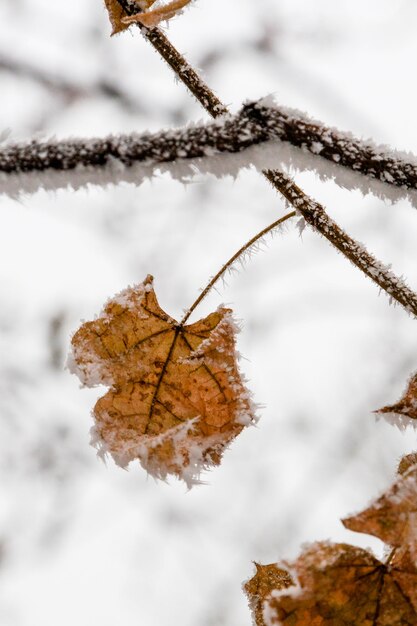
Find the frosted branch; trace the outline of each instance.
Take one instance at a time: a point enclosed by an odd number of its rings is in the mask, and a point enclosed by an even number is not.
[[[139,29],[142,34],[171,68],[179,80],[184,83],[187,88],[202,105],[205,110],[214,118],[227,113],[227,109],[186,60],[158,27],[150,29],[136,22],[135,26]],[[137,3],[130,0],[117,0],[127,15],[134,15],[141,11]]]
[[[309,225],[323,236],[357,267],[383,290],[394,300],[402,305],[408,312],[417,318],[417,294],[408,287],[404,281],[393,273],[388,266],[384,265],[369,253],[363,245],[353,239],[329,217],[323,207],[304,193],[294,182],[290,181],[279,172],[270,170],[264,173],[273,185],[278,188],[285,197],[298,211]]]
[[[18,176],[17,187],[30,192],[36,184],[22,179],[22,174],[35,174],[38,187],[53,188],[71,183],[71,174],[75,179],[74,186],[91,182],[99,184],[124,180],[140,181],[144,177],[153,175],[155,169],[169,170],[176,177],[192,176],[196,171],[212,173],[219,176],[234,175],[242,168],[252,164],[260,169],[291,166],[299,170],[316,170],[322,178],[335,178],[338,183],[347,188],[359,188],[365,193],[372,191],[378,195],[392,199],[406,197],[417,202],[417,162],[415,157],[397,152],[389,152],[369,142],[363,142],[312,120],[297,111],[275,105],[266,105],[263,100],[244,105],[236,115],[224,115],[213,122],[153,133],[116,135],[102,138],[42,141],[34,140],[24,144],[7,144],[0,149],[0,191],[8,192],[8,176]],[[141,166],[142,170],[126,171],[134,165]],[[52,181],[51,174],[62,174]],[[180,170],[176,171],[172,164],[178,165]]]

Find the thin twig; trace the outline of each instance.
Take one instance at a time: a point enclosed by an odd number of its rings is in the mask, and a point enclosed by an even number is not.
[[[215,118],[228,112],[227,108],[217,97],[212,90],[204,82],[186,60],[172,44],[158,27],[150,29],[138,23],[136,25],[142,34],[152,45],[159,54],[167,63],[178,77],[201,104],[210,115]],[[137,4],[131,0],[117,0],[125,13],[130,16],[142,12]]]
[[[410,289],[403,280],[395,275],[390,269],[382,264],[374,257],[359,243],[346,234],[327,214],[323,206],[305,194],[294,182],[290,181],[279,172],[267,169],[266,174],[272,185],[279,184],[285,197],[297,210],[311,227],[322,235],[348,259],[383,290],[394,300],[402,305],[408,312],[417,317],[417,294]]]
[[[246,243],[230,258],[210,281],[194,302],[190,307],[180,322],[180,326],[183,326],[200,303],[208,294],[217,282],[235,262],[247,252],[257,242],[263,238],[267,234],[272,231],[286,221],[296,215],[296,211],[292,211],[274,222],[262,230],[254,236]]]

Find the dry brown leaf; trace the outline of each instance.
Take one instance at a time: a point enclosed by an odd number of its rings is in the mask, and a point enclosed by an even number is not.
[[[126,14],[121,6],[117,0],[104,0],[107,10],[109,14],[109,18],[112,26],[112,36],[128,28],[128,25],[123,22],[121,18],[126,17]]]
[[[358,514],[341,520],[345,527],[353,531],[374,535],[392,547],[410,552],[417,563],[417,464],[411,465],[405,470],[405,462],[402,468],[403,472],[386,492],[366,509]]]
[[[411,559],[393,560],[388,564],[382,563],[366,550],[345,544],[329,544],[324,542],[311,545],[291,566],[291,573],[298,583],[288,589],[273,591],[265,603],[262,620],[255,622],[258,626],[417,626],[417,569]]]
[[[156,0],[135,0],[138,7],[138,12],[132,15],[128,15],[121,6],[117,0],[104,0],[109,16],[112,27],[112,36],[126,29],[133,23],[139,23],[149,28],[157,26],[160,22],[168,20],[180,13],[183,8],[191,2],[191,0],[173,0],[162,6],[155,9],[151,9]]]
[[[122,20],[124,24],[129,25],[136,22],[140,23],[148,28],[153,28],[163,21],[166,21],[171,19],[181,12],[181,11],[186,5],[190,4],[191,0],[173,0],[166,4],[157,8],[130,16],[126,16]]]
[[[406,389],[401,399],[396,404],[384,407],[374,412],[376,413],[385,414],[392,413],[412,419],[417,421],[417,372],[411,376]]]
[[[257,626],[417,626],[417,454],[413,453],[403,458],[400,464],[398,478],[388,491],[363,512],[342,521],[348,529],[377,536],[393,549],[384,563],[364,549],[345,544],[316,543],[308,547],[295,562],[274,566],[279,574],[277,582],[264,576],[265,582],[261,593],[249,583],[245,586]]]
[[[104,384],[111,387],[107,394],[98,400],[94,408],[96,442],[103,453],[109,452],[117,463],[124,467],[134,459],[138,459],[148,472],[161,479],[170,473],[182,478],[190,485],[197,480],[201,469],[219,464],[224,449],[255,417],[249,395],[238,372],[235,339],[236,328],[230,309],[222,308],[193,324],[181,326],[161,309],[155,295],[152,276],[148,276],[142,284],[129,288],[108,302],[98,319],[84,324],[72,338],[72,369],[86,386]]]
[[[255,575],[244,585],[244,589],[249,600],[249,604],[255,619],[256,624],[263,624],[263,609],[265,599],[270,595],[273,590],[280,590],[285,589],[295,584],[286,570],[280,568],[275,564],[261,565],[255,562],[256,571]]]

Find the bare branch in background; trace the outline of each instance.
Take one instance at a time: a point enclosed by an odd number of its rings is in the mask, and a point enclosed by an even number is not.
[[[77,100],[82,98],[103,97],[117,102],[126,112],[130,113],[143,114],[147,113],[143,104],[133,99],[114,83],[105,78],[100,79],[92,83],[85,85],[51,74],[44,70],[9,57],[0,56],[0,71],[4,71],[16,76],[29,79],[37,83],[51,92],[56,93],[63,97],[69,101]]]

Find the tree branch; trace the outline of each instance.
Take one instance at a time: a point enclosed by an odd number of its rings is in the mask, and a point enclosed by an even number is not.
[[[363,245],[354,240],[328,216],[323,206],[305,194],[294,182],[290,181],[279,172],[268,169],[265,174],[273,185],[279,184],[284,196],[312,228],[322,235],[348,259],[383,290],[394,300],[403,306],[408,312],[417,317],[417,294],[410,289],[403,280],[395,275],[388,266],[383,265],[365,249]]]
[[[136,22],[135,26],[139,29],[141,33],[150,43],[171,68],[177,76],[211,116],[215,118],[228,112],[226,107],[206,84],[159,28],[154,28],[150,29]],[[141,12],[139,6],[131,0],[117,0],[120,5],[126,14],[130,16]]]
[[[0,150],[0,173],[40,172],[47,169],[69,170],[82,166],[104,166],[112,157],[129,166],[135,163],[150,165],[173,162],[179,159],[193,159],[218,154],[242,152],[248,148],[270,141],[278,142],[270,146],[271,158],[294,165],[299,169],[314,169],[315,161],[323,171],[323,159],[318,159],[318,154],[331,162],[333,167],[327,170],[330,178],[341,166],[359,174],[363,174],[367,181],[376,179],[405,193],[417,189],[417,162],[403,160],[401,153],[385,153],[382,148],[355,139],[351,136],[312,121],[293,110],[276,106],[265,106],[261,101],[246,104],[235,116],[228,115],[214,123],[152,133],[122,135],[90,139],[77,139],[62,141],[32,141],[27,144],[9,144]],[[285,156],[285,151],[280,142],[297,147],[291,153],[291,159]],[[305,152],[311,154],[307,160]],[[356,185],[360,186],[356,177]]]

